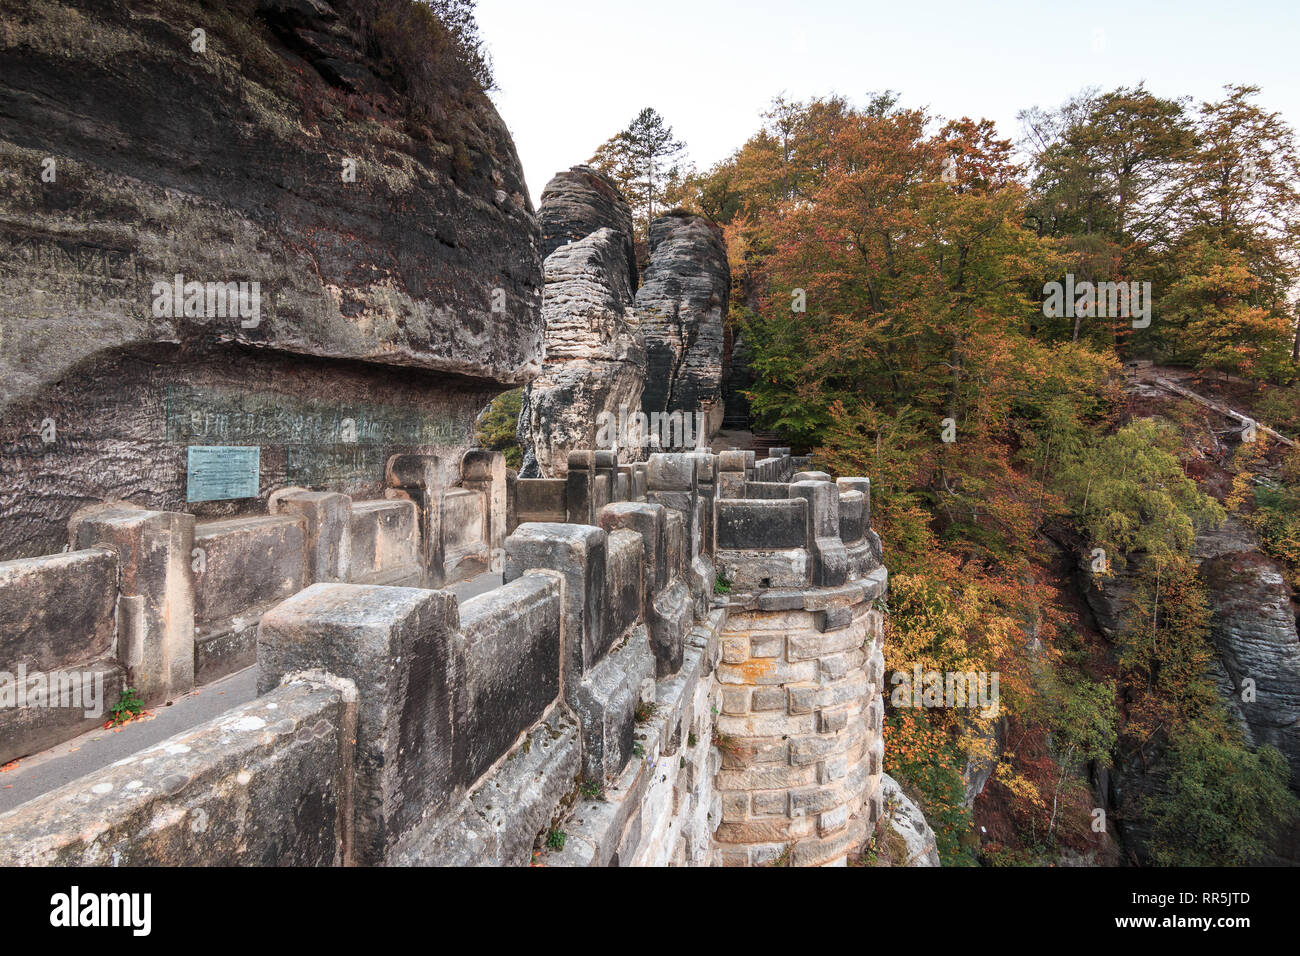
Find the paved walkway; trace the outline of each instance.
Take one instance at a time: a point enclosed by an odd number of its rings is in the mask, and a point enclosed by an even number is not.
[[[256,697],[256,667],[251,667],[199,688],[167,705],[152,709],[153,718],[129,723],[113,730],[97,729],[35,755],[21,759],[16,768],[0,774],[0,812],[6,811],[174,735],[218,716],[227,710]]]

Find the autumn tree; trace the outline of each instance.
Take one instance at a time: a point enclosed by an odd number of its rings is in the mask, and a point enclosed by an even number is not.
[[[1162,281],[1159,257],[1173,239],[1174,210],[1185,190],[1180,171],[1191,155],[1194,139],[1193,123],[1186,113],[1186,100],[1157,97],[1140,84],[1106,92],[1086,91],[1052,112],[1034,108],[1020,113],[1025,145],[1031,157],[1032,191],[1027,210],[1028,220],[1040,235],[1053,237],[1063,245],[1066,269],[1082,281]],[[1092,319],[1086,329],[1078,315],[1070,327],[1057,330],[1077,341],[1082,333],[1105,345],[1124,340],[1129,331],[1114,316]]]
[[[1300,162],[1293,131],[1278,113],[1266,111],[1255,102],[1259,89],[1252,86],[1229,86],[1221,100],[1201,104],[1196,126],[1197,147],[1186,174],[1186,187],[1177,211],[1181,234],[1170,254],[1175,282],[1168,298],[1166,351],[1199,366],[1276,379],[1300,352],[1300,337],[1291,300],[1300,278]]]
[[[635,225],[640,237],[648,237],[649,225],[658,211],[663,211],[665,195],[674,190],[681,190],[682,184],[690,172],[685,159],[685,143],[675,138],[672,128],[656,110],[648,107],[641,110],[628,126],[601,145],[589,161],[590,165],[604,172],[614,180],[632,208]]]

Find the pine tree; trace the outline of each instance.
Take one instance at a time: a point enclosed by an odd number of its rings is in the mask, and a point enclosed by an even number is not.
[[[648,237],[649,225],[658,209],[662,210],[666,193],[686,177],[685,144],[674,138],[673,130],[655,109],[648,107],[641,110],[628,126],[601,145],[589,161],[591,165],[610,176],[619,187],[632,208],[635,227],[639,236]]]

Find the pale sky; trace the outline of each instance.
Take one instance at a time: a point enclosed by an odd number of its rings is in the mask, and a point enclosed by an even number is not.
[[[747,0],[478,0],[478,20],[493,60],[499,89],[492,96],[513,135],[535,203],[552,174],[584,160],[646,105],[660,110],[701,170],[726,156],[754,133],[771,98],[782,92],[794,99],[837,92],[858,103],[872,90],[897,89],[905,106],[925,106],[943,117],[991,117],[1004,137],[1019,138],[1016,112],[1032,105],[1055,106],[1086,86],[1112,87],[1144,81],[1158,95],[1214,99],[1226,82],[1249,82],[1262,87],[1259,102],[1300,128],[1300,0],[1189,0],[1179,3],[1102,0],[983,3],[948,0]]]

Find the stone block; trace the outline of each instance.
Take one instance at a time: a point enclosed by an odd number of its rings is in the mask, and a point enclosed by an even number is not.
[[[358,693],[354,797],[356,862],[371,865],[383,863],[397,843],[429,818],[446,812],[470,782],[455,762],[452,714],[453,688],[458,684],[450,642],[458,629],[457,600],[448,592],[367,585],[313,584],[264,615],[258,630],[258,691],[265,694],[287,673],[318,669],[354,682]]]
[[[445,582],[442,523],[442,499],[446,484],[440,460],[434,455],[401,454],[390,457],[386,465],[385,479],[389,488],[406,496],[416,505],[418,515],[420,550],[420,562],[423,574],[422,586],[439,587]]]
[[[808,501],[800,497],[781,500],[720,499],[716,503],[716,547],[725,550],[779,550],[806,547],[808,540]]]
[[[633,624],[642,618],[644,611],[643,573],[642,566],[643,556],[641,535],[631,530],[617,530],[608,534],[606,542],[605,619],[602,626],[607,646],[618,642]]]
[[[652,649],[656,660],[656,676],[663,677],[676,673],[682,665],[686,637],[691,628],[694,615],[694,605],[688,587],[679,579],[675,579],[669,586],[654,596],[647,624],[649,628]]]
[[[562,577],[554,573],[532,573],[462,603],[459,609],[460,629],[451,639],[458,681],[453,689],[454,764],[467,780],[476,780],[502,755],[509,751],[521,734],[536,723],[559,697],[561,668]]]
[[[350,524],[349,578],[352,583],[418,585],[423,578],[419,534],[418,510],[414,502],[407,498],[352,501]]]
[[[124,686],[124,671],[116,660],[107,658],[92,662],[84,662],[53,672],[28,671],[24,665],[10,665],[0,672],[0,699],[5,703],[0,708],[0,764],[41,751],[102,726],[110,709],[115,705]]]
[[[541,522],[562,523],[567,520],[566,488],[567,484],[566,479],[538,479],[517,479],[514,486],[515,499],[516,525],[529,522]]]
[[[343,681],[303,678],[270,690],[263,696],[44,795],[0,816],[0,866],[335,866],[348,863],[348,823],[341,811],[347,804],[350,782],[346,774],[354,728],[356,692]]]
[[[273,515],[301,516],[305,521],[307,541],[308,580],[314,583],[331,583],[348,580],[351,538],[351,500],[349,496],[331,492],[317,492],[296,488],[275,491],[268,500],[268,511]]]
[[[595,506],[595,474],[594,452],[587,450],[578,450],[569,452],[565,479],[566,483],[566,496],[567,522],[585,525],[593,524],[598,510]]]
[[[125,670],[128,686],[135,688],[146,705],[155,705],[189,691],[194,685],[194,627],[195,605],[192,569],[195,521],[194,515],[144,510],[124,503],[93,506],[73,516],[68,530],[76,548],[105,547],[117,551],[118,579],[117,637],[118,657]]]
[[[655,594],[668,585],[675,572],[669,565],[669,556],[665,539],[666,531],[665,509],[660,505],[641,502],[623,502],[612,504],[601,510],[600,525],[607,533],[622,529],[633,531],[641,535],[641,540],[647,609]]]
[[[193,561],[196,620],[200,622],[224,621],[253,608],[263,609],[292,595],[308,584],[307,541],[304,518],[298,515],[276,515],[202,522],[195,525]]]
[[[634,739],[636,705],[641,701],[643,681],[653,681],[655,663],[645,628],[636,628],[625,645],[616,649],[585,673],[577,685],[570,701],[582,729],[583,759],[583,775],[590,780],[603,781],[621,771],[631,758]]]
[[[861,527],[864,532],[871,528],[871,483],[868,477],[848,477],[836,479],[836,484],[840,491],[842,496],[847,493],[856,492],[862,495]]]
[[[461,464],[461,484],[463,488],[483,494],[486,506],[485,539],[490,554],[498,554],[503,547],[507,532],[508,514],[508,487],[505,457],[501,452],[482,449],[471,449],[463,456]]]
[[[571,705],[584,674],[604,657],[611,642],[604,632],[606,589],[606,533],[599,528],[583,525],[548,523],[522,523],[506,540],[504,580],[509,583],[534,568],[556,571],[564,575],[564,686]]]
[[[112,656],[115,631],[114,618],[117,593],[117,550],[95,547],[40,557],[0,562],[0,669],[14,673],[20,665],[31,671],[48,671]]]
[[[856,491],[847,491],[841,488],[840,495],[839,536],[846,545],[859,542],[867,529],[864,521],[865,499],[861,493]]]
[[[838,488],[827,480],[801,480],[790,484],[790,495],[806,498],[809,503],[810,550],[813,558],[812,583],[819,587],[830,587],[844,584],[847,579],[848,569],[847,552],[839,537]]]

